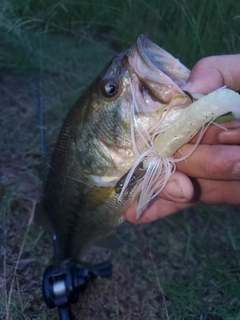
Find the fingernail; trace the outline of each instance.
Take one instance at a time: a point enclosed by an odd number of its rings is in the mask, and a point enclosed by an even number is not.
[[[232,174],[237,177],[240,177],[240,162],[239,162],[237,163],[236,163],[233,169]]]
[[[185,197],[182,189],[180,185],[178,180],[172,180],[168,182],[164,190],[168,195],[169,196],[176,199],[185,199]]]
[[[190,89],[189,88],[192,86],[192,82],[189,82],[185,83],[182,87],[181,85],[181,89],[186,91]]]

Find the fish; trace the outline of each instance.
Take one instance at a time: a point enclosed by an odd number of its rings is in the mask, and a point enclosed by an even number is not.
[[[152,42],[145,35],[140,35],[131,47],[114,57],[101,73],[82,94],[69,111],[62,125],[50,162],[45,169],[43,174],[43,193],[41,202],[37,205],[36,216],[41,220],[55,239],[56,248],[54,258],[55,264],[61,264],[63,260],[81,261],[84,252],[93,245],[108,243],[110,247],[118,242],[114,235],[114,230],[124,222],[124,211],[132,200],[132,195],[136,189],[137,181],[145,175],[146,171],[141,160],[129,177],[129,173],[138,159],[144,160],[144,156],[152,142],[151,137],[158,127],[161,119],[168,119],[169,115],[168,109],[174,110],[176,106],[181,109],[192,103],[191,97],[179,88],[188,80],[190,72],[180,61]],[[127,188],[122,187],[128,178]]]

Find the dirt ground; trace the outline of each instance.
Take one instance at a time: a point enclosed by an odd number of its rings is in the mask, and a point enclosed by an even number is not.
[[[205,206],[201,205],[148,225],[134,226],[126,222],[117,232],[124,243],[123,247],[113,252],[94,248],[88,254],[88,258],[97,261],[111,260],[113,267],[113,275],[108,279],[97,279],[94,285],[90,285],[77,304],[73,306],[73,311],[77,319],[87,320],[108,319],[134,320],[165,319],[232,320],[240,319],[240,266],[239,207],[221,206]],[[0,191],[1,203],[0,226],[0,250],[1,254],[0,275],[0,319],[58,319],[57,310],[48,310],[43,301],[41,291],[41,280],[44,269],[50,263],[53,251],[50,236],[34,223],[34,209],[41,196],[41,182],[38,177],[37,169],[41,156],[38,118],[37,114],[35,86],[31,81],[32,74],[23,74],[19,70],[15,73],[7,73],[0,79],[0,124],[1,128],[0,153]],[[48,113],[47,128],[48,150],[51,150],[62,120],[66,113],[66,106],[62,107],[62,97],[57,96],[57,87],[68,81],[56,76],[53,95],[43,95],[42,100]],[[53,83],[53,75],[46,74],[43,78],[43,83]]]

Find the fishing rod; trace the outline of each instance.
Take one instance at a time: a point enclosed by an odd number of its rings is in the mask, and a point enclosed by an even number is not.
[[[73,263],[69,264],[69,266],[62,268],[61,267],[57,268],[50,265],[44,271],[42,282],[42,292],[43,298],[48,308],[52,309],[57,307],[59,311],[60,320],[75,320],[71,310],[71,304],[74,304],[78,302],[80,294],[85,291],[89,283],[92,283],[98,277],[109,277],[112,273],[112,264],[108,261],[105,262],[91,266],[91,268],[79,268]],[[47,153],[43,122],[43,111],[40,81],[41,79],[40,68],[34,68],[35,92],[36,102],[38,111],[39,121],[41,152],[42,157],[45,157]],[[57,239],[55,235],[53,235],[53,242],[54,250],[53,261],[58,251],[57,244]]]

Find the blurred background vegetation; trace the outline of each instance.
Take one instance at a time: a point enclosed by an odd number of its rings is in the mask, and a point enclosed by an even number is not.
[[[200,58],[207,55],[232,53],[239,52],[239,32],[240,28],[239,3],[233,0],[206,0],[198,1],[176,0],[165,1],[153,0],[149,1],[135,0],[118,1],[114,0],[87,1],[67,0],[58,1],[54,0],[43,1],[25,0],[21,1],[15,0],[0,0],[0,23],[1,67],[34,67],[39,56],[39,47],[47,46],[48,36],[64,35],[69,37],[79,44],[85,40],[89,42],[96,41],[106,41],[115,51],[120,51],[130,46],[140,33],[144,33],[154,41],[179,58],[190,67]],[[52,42],[59,42],[57,38]]]
[[[48,311],[41,299],[41,275],[52,254],[52,244],[42,229],[26,227],[31,221],[35,204],[41,193],[41,184],[38,178],[36,167],[41,158],[41,141],[40,128],[44,128],[48,153],[50,153],[68,109],[81,92],[101,71],[112,57],[132,44],[141,32],[168,51],[190,68],[201,58],[205,56],[240,52],[240,3],[235,0],[204,0],[200,1],[176,0],[129,0],[123,1],[111,0],[87,1],[73,0],[0,0],[0,208],[0,237],[2,261],[0,283],[0,319],[56,319],[56,312]],[[83,319],[158,319],[235,320],[240,319],[240,235],[239,207],[198,206],[149,225],[133,227],[127,224],[119,231],[126,243],[125,247],[111,255],[115,271],[111,280],[98,281],[95,289],[89,289],[74,310]],[[102,260],[110,254],[98,252],[93,254]],[[41,123],[41,108],[43,113],[43,123]]]

